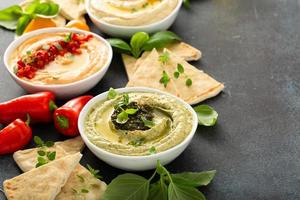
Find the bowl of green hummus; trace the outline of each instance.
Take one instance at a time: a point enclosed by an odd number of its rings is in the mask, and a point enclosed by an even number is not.
[[[158,159],[163,164],[167,164],[173,160],[181,154],[189,144],[194,135],[198,125],[197,116],[192,107],[179,98],[167,93],[154,89],[138,87],[127,88],[112,89],[95,97],[86,104],[79,116],[78,125],[80,133],[86,145],[98,158],[115,167],[126,170],[146,170],[155,168]]]

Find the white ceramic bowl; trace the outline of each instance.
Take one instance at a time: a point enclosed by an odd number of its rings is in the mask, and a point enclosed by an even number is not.
[[[98,35],[91,32],[81,30],[66,28],[47,28],[27,33],[13,41],[8,47],[5,52],[4,57],[4,63],[12,78],[23,88],[29,93],[33,93],[43,91],[50,91],[54,93],[57,98],[64,99],[74,97],[86,92],[95,86],[103,77],[107,71],[110,65],[112,58],[112,49],[109,43],[104,39]],[[104,42],[108,49],[108,56],[107,61],[103,67],[98,71],[90,76],[89,76],[84,79],[72,83],[64,84],[54,84],[50,85],[34,84],[24,80],[16,76],[10,68],[8,61],[12,53],[21,43],[30,38],[41,34],[46,33],[65,32],[72,32],[86,34],[92,34],[96,38]]]
[[[98,18],[94,15],[93,14],[90,9],[90,0],[86,0],[85,2],[86,10],[90,18],[95,25],[103,32],[111,36],[116,37],[128,38],[130,37],[137,32],[143,31],[149,33],[149,34],[164,30],[166,30],[173,24],[175,20],[178,15],[180,8],[182,4],[182,0],[178,0],[178,3],[175,9],[165,18],[160,21],[148,25],[134,26],[126,26],[110,24]]]
[[[89,111],[97,102],[105,100],[107,97],[108,92],[102,93],[95,97],[86,104],[82,110],[79,117],[78,124],[79,130],[82,138],[84,142],[91,151],[100,159],[114,167],[126,170],[133,171],[137,171],[153,169],[156,167],[157,159],[164,165],[169,163],[177,157],[184,151],[191,141],[194,135],[198,125],[197,115],[191,106],[179,98],[164,92],[157,90],[148,88],[140,87],[132,87],[130,88],[126,88],[116,89],[117,93],[132,92],[150,92],[157,93],[170,96],[174,98],[192,113],[193,117],[193,126],[191,131],[187,137],[179,144],[165,151],[150,155],[144,156],[127,156],[115,154],[107,151],[93,144],[87,137],[84,127],[84,122]]]

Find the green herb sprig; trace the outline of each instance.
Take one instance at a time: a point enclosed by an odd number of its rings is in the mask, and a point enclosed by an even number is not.
[[[35,0],[30,4],[23,10],[20,5],[14,5],[9,7],[2,10],[0,10],[0,26],[10,30],[16,30],[16,34],[18,35],[22,35],[25,29],[32,19],[37,18],[35,17],[51,18],[55,17],[58,14],[59,10],[59,5],[51,2],[45,2],[41,3],[39,0]]]
[[[47,148],[51,147],[55,144],[54,143],[53,141],[48,141],[44,142],[39,136],[34,136],[34,141],[37,147],[39,147],[38,151],[37,152],[37,159],[36,168],[48,163],[51,161],[55,160],[56,156],[56,151],[47,151]]]
[[[87,167],[89,171],[94,177],[98,179],[102,179],[102,176],[98,173],[100,173],[100,171],[93,168],[88,164],[87,163]]]
[[[172,174],[163,166],[162,166],[158,160],[155,172],[153,174],[149,179],[145,179],[145,178],[138,175],[128,173],[121,175],[116,178],[109,184],[105,193],[104,192],[103,200],[121,200],[125,199],[136,200],[150,200],[154,199],[167,200],[205,200],[205,197],[197,188],[201,186],[206,186],[211,182],[215,175],[216,171],[214,170],[210,171],[198,172],[186,172],[182,173]],[[159,175],[159,179],[154,183],[154,178]]]
[[[166,88],[168,83],[170,82],[170,78],[166,71],[163,71],[162,76],[159,81],[160,83],[164,85],[165,89]]]
[[[179,41],[182,41],[180,37],[174,33],[170,31],[160,31],[150,36],[148,33],[144,32],[138,32],[134,34],[131,38],[129,43],[121,39],[117,38],[113,38],[107,39],[108,41],[114,49],[121,53],[125,53],[131,55],[132,55],[136,58],[139,58],[143,51],[150,51],[155,48],[157,49],[161,49],[165,47],[169,44]]]

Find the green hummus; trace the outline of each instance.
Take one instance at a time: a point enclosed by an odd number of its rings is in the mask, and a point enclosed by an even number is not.
[[[173,147],[182,142],[192,130],[193,122],[193,116],[191,112],[175,99],[169,96],[156,93],[140,92],[133,92],[125,94],[129,100],[124,105],[124,94],[120,94],[116,98],[96,103],[88,113],[84,125],[88,139],[95,145],[112,153],[131,156],[147,155],[164,151]],[[126,114],[127,120],[120,121],[119,117],[126,111],[130,114]]]

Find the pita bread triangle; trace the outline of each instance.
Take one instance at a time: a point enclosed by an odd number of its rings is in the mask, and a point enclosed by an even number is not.
[[[171,76],[172,80],[179,92],[179,97],[185,101],[190,104],[195,104],[200,102],[204,100],[217,95],[223,90],[224,86],[223,84],[217,81],[207,74],[202,71],[191,65],[182,58],[178,56],[169,50],[165,49],[169,54],[169,60],[167,64],[166,70]],[[184,73],[182,74],[176,79],[173,74],[177,69],[178,64],[182,65],[184,69]],[[192,86],[186,86],[186,81],[189,77],[192,81]]]
[[[92,200],[101,199],[101,198],[105,191],[107,187],[105,183],[96,178],[84,167],[80,165],[77,165],[74,170],[71,174],[68,180],[60,192],[55,199],[56,200],[71,200],[86,199]],[[83,189],[87,189],[88,193],[83,193],[79,192]]]
[[[8,200],[54,200],[57,195],[65,184],[68,178],[75,167],[79,162],[82,156],[79,152],[56,160],[27,172],[20,175],[11,179],[4,181],[3,185],[5,194]]]
[[[187,61],[195,61],[200,59],[202,55],[201,51],[190,45],[186,43],[182,42],[177,42],[169,45],[166,47],[178,56],[183,58]],[[122,58],[126,71],[129,80],[130,79],[131,79],[141,62],[143,62],[145,59],[150,53],[149,51],[145,51],[140,58],[137,59],[132,56],[126,54],[122,54]],[[157,52],[162,53],[162,49]]]
[[[56,151],[56,159],[63,157],[68,154],[73,154],[79,152],[83,149],[84,145],[84,143],[81,137],[77,135],[77,137],[63,141],[55,142],[53,147],[49,147],[48,146],[47,151]],[[40,148],[33,148],[29,149],[16,151],[13,155],[13,157],[15,161],[19,167],[23,172],[26,172],[32,169],[34,169],[37,161],[37,152]]]
[[[13,155],[13,158],[19,167],[23,172],[26,172],[31,170],[35,168],[37,161],[37,151],[40,149],[38,148],[34,148],[30,149],[16,151]],[[58,159],[67,155],[67,154],[64,149],[59,146],[55,146],[47,148],[47,151],[55,151],[56,153],[56,159]]]
[[[153,49],[151,52],[143,62],[141,62],[133,76],[129,81],[127,85],[127,87],[132,87],[136,86],[153,88],[158,89],[162,91],[168,92],[176,96],[178,96],[179,95],[177,90],[172,79],[170,81],[165,88],[161,82],[160,84],[160,79],[162,76],[165,69],[165,68],[161,63],[159,60],[159,55],[156,49]]]

